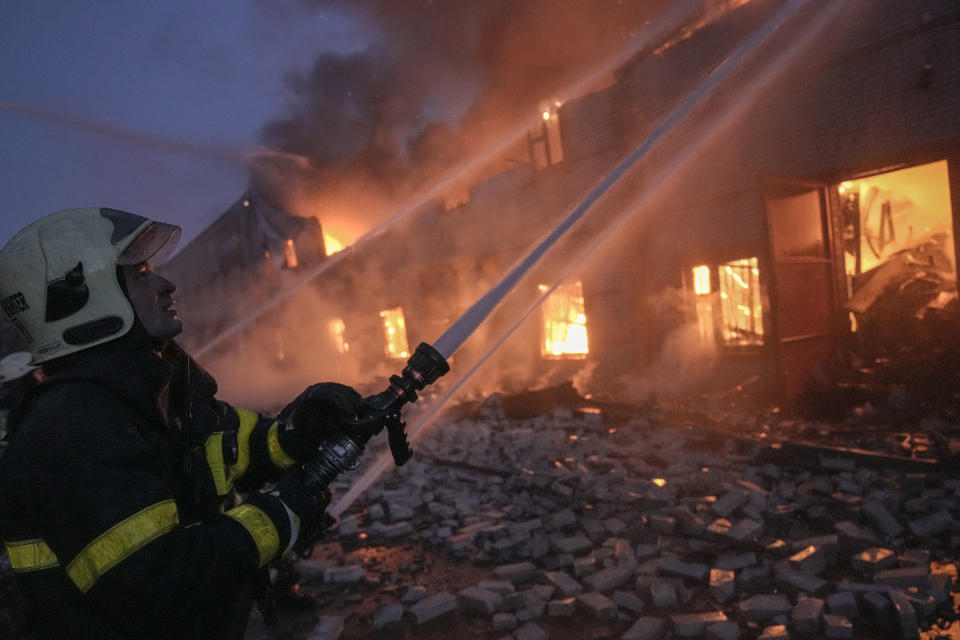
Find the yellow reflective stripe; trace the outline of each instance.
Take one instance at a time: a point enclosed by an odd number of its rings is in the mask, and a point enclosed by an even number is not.
[[[239,418],[239,426],[237,435],[238,443],[238,458],[236,463],[230,467],[230,479],[235,480],[241,477],[246,471],[249,465],[250,459],[250,437],[257,423],[259,416],[255,412],[235,407],[235,411]]]
[[[273,464],[282,469],[289,467],[297,463],[297,460],[289,456],[282,448],[279,442],[278,434],[279,428],[276,421],[270,426],[267,437],[267,443],[269,456]]]
[[[150,506],[127,518],[111,528],[87,545],[67,566],[66,573],[81,591],[85,593],[109,570],[150,542],[165,534],[177,526],[179,519],[175,500],[169,499]]]
[[[223,432],[215,432],[209,436],[205,442],[205,455],[215,483],[217,494],[221,496],[227,495],[232,488],[232,480],[224,460],[222,442],[223,436]]]
[[[261,568],[278,554],[280,546],[279,535],[273,521],[262,510],[251,504],[242,504],[224,513],[239,522],[250,534],[257,546]]]
[[[20,541],[4,542],[11,565],[15,572],[25,572],[36,571],[59,566],[58,558],[43,539],[29,539]]]

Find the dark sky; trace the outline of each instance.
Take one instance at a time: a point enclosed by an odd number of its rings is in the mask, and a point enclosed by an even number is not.
[[[185,240],[199,232],[240,195],[248,182],[243,155],[259,147],[259,130],[282,109],[289,96],[283,80],[289,72],[304,72],[322,51],[346,53],[368,46],[364,29],[335,11],[310,10],[294,0],[164,0],[100,0],[91,3],[68,0],[33,0],[0,2],[0,156],[0,246],[26,224],[53,211],[82,206],[111,206],[184,225]]]

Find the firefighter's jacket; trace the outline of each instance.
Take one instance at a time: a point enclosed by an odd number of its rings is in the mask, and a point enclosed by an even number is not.
[[[146,338],[134,333],[64,359],[70,361],[30,394],[20,409],[18,429],[0,460],[0,532],[28,609],[28,618],[43,638],[227,638],[242,632],[251,601],[249,584],[257,569],[274,558],[290,538],[290,524],[249,504],[224,510],[223,499],[237,490],[250,491],[279,476],[282,469],[295,463],[279,446],[274,421],[215,400],[216,382],[174,345],[158,356]]]

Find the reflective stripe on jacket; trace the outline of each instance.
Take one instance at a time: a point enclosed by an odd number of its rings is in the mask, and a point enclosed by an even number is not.
[[[223,511],[223,498],[231,496],[234,487],[247,492],[278,477],[283,467],[295,462],[276,445],[273,421],[215,400],[216,383],[176,348],[162,359],[134,334],[77,354],[31,396],[18,417],[18,430],[0,461],[0,540],[4,541],[32,620],[43,638],[225,638],[240,599],[247,598],[252,572],[275,556],[290,534],[288,528],[250,504]],[[236,433],[236,455],[223,447],[224,437],[230,442]]]

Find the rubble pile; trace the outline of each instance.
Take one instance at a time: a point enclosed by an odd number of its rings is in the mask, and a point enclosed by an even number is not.
[[[847,460],[814,468],[764,463],[758,446],[737,438],[705,440],[661,422],[656,412],[613,426],[602,414],[562,410],[528,419],[508,419],[496,403],[489,403],[480,414],[435,428],[416,444],[417,456],[403,469],[387,473],[341,521],[331,537],[346,549],[384,550],[412,544],[451,566],[473,565],[475,572],[450,570],[441,585],[425,580],[415,565],[385,571],[374,554],[319,566],[306,560],[302,589],[333,590],[329,600],[378,596],[372,614],[324,615],[306,638],[368,637],[605,638],[644,640],[673,637],[723,639],[937,637],[938,628],[954,621],[957,551],[960,547],[960,480],[936,469],[921,473],[861,468]],[[341,494],[360,471],[342,479],[335,492]]]

